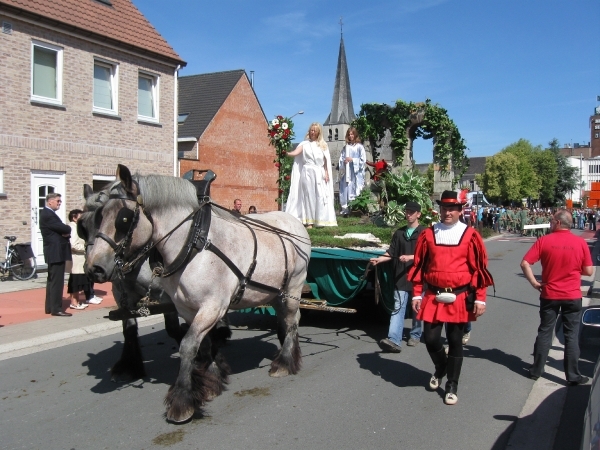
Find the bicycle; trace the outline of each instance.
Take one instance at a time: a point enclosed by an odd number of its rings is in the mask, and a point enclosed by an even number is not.
[[[7,239],[5,260],[0,262],[0,273],[4,275],[10,275],[19,280],[27,280],[31,278],[35,275],[37,268],[36,258],[33,253],[30,243],[13,244],[17,236],[5,236],[4,239]]]

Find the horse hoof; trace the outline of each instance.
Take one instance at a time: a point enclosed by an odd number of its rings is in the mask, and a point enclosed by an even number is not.
[[[283,368],[280,368],[276,370],[270,370],[269,372],[269,376],[276,378],[279,378],[288,376],[290,374],[289,371]]]
[[[183,423],[188,421],[192,418],[194,414],[194,410],[192,408],[191,410],[183,411],[177,413],[177,414],[173,413],[170,411],[167,412],[167,421],[177,424]]]

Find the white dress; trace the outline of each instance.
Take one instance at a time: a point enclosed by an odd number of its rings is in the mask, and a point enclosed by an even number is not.
[[[292,169],[290,192],[287,201],[285,211],[298,219],[305,225],[312,225],[320,227],[329,226],[337,226],[335,212],[331,160],[328,148],[324,150],[319,147],[317,142],[304,141],[299,144],[302,148],[302,153],[295,157]],[[324,182],[324,163],[327,159],[327,169],[329,177],[329,183]]]
[[[362,144],[358,143],[354,144],[346,144],[342,151],[338,162],[339,176],[339,190],[340,204],[342,209],[342,213],[348,213],[348,203],[355,199],[360,193],[364,186],[364,177],[366,165],[366,153]],[[346,157],[352,157],[352,162],[345,163]]]

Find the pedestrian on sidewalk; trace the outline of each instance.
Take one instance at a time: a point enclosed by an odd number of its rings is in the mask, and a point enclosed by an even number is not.
[[[45,262],[48,266],[48,272],[46,289],[45,308],[45,312],[54,316],[68,317],[72,315],[62,311],[62,295],[64,287],[64,278],[66,261],[71,261],[70,237],[71,231],[71,227],[63,223],[56,212],[60,207],[62,203],[61,194],[55,193],[51,193],[46,196],[46,206],[40,210],[40,230],[43,240],[43,249]]]
[[[419,222],[421,214],[421,206],[418,202],[408,201],[405,206],[405,214],[407,225],[398,229],[394,234],[389,248],[384,255],[369,260],[372,265],[392,261],[395,284],[394,297],[394,309],[392,313],[387,337],[379,342],[380,347],[384,352],[401,353],[401,346],[407,302],[412,292],[412,284],[407,280],[408,271],[412,266],[417,239],[424,228]],[[406,345],[415,346],[420,342],[421,334],[421,323],[413,316],[411,336]]]
[[[559,210],[553,217],[551,224],[551,233],[538,239],[525,255],[521,263],[521,268],[526,278],[535,290],[540,292],[540,324],[534,347],[534,361],[529,370],[529,377],[536,380],[543,374],[549,351],[551,347],[554,327],[560,313],[565,342],[563,364],[568,385],[586,384],[589,379],[580,373],[578,363],[580,352],[578,338],[582,307],[581,282],[581,275],[591,276],[593,272],[593,265],[588,245],[584,239],[571,233],[572,216],[567,210]],[[542,281],[538,283],[530,266],[541,261],[542,271]]]
[[[69,272],[70,272],[67,291],[70,295],[70,309],[82,310],[88,307],[87,303],[79,302],[79,292],[84,291],[87,301],[91,299],[91,289],[89,280],[84,270],[85,258],[85,241],[78,236],[77,229],[77,222],[83,211],[78,208],[69,212],[69,225],[71,229],[71,234],[70,239],[72,262]]]
[[[433,391],[440,387],[443,377],[447,375],[444,402],[450,406],[458,402],[457,389],[463,361],[463,339],[467,323],[476,319],[486,312],[486,288],[493,284],[493,279],[487,268],[487,253],[482,239],[475,229],[459,221],[463,207],[466,203],[466,192],[444,191],[438,203],[440,207],[440,222],[425,230],[420,234],[414,254],[414,264],[407,277],[413,284],[412,306],[419,320],[423,320],[425,344],[436,369],[431,377],[429,386]],[[447,356],[441,340],[441,335],[445,322],[447,326],[446,336],[449,346]]]

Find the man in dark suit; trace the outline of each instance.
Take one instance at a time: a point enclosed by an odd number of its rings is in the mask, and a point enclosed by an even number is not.
[[[62,202],[60,194],[55,193],[51,193],[46,196],[46,207],[41,210],[40,215],[40,230],[42,235],[43,241],[44,258],[48,266],[48,274],[46,290],[45,307],[45,312],[54,316],[69,317],[73,315],[62,311],[62,297],[64,284],[65,262],[71,260],[70,234],[71,230],[70,226],[63,223],[55,212],[60,208]]]

